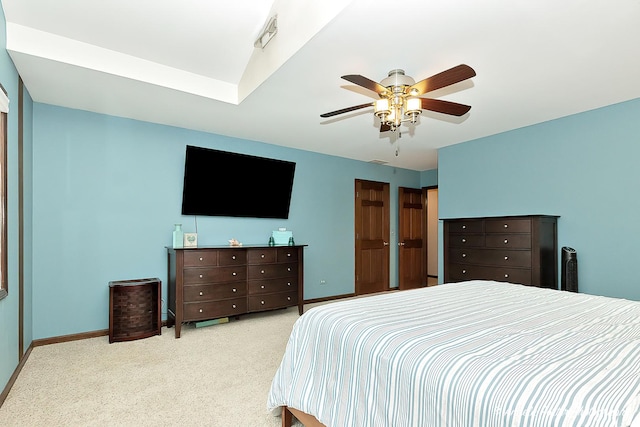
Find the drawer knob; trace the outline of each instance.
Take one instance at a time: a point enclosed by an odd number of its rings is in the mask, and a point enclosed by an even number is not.
[[[203,311],[203,309],[199,309],[199,312],[202,313]]]
[[[288,272],[291,272],[291,268],[289,266],[287,269]]]
[[[290,295],[289,297],[288,295],[287,300],[290,301],[291,299]]]
[[[263,305],[266,303],[263,301],[261,301],[261,304]]]
[[[462,229],[466,229],[466,225],[462,225]]]
[[[287,282],[287,285],[290,286],[291,286],[291,282]]]
[[[202,290],[201,292],[200,290],[199,295],[202,296],[203,294]]]
[[[200,256],[199,261],[203,261],[203,257],[201,257]]]
[[[504,224],[504,228],[508,228],[508,224]]]
[[[266,287],[263,285],[261,285],[261,289],[264,289]]]
[[[287,257],[291,257],[291,253],[287,253]]]
[[[234,288],[233,287],[232,292],[236,293],[238,291],[236,290],[238,289]]]
[[[265,258],[265,255],[263,254],[261,254],[261,258]]]
[[[508,260],[509,258],[510,257],[506,256],[505,255],[504,260]]]
[[[466,243],[466,239],[464,237],[462,240],[462,243]]]
[[[261,270],[261,274],[264,274],[266,272],[263,270]]]
[[[236,272],[232,272],[232,276],[236,276],[238,274]]]
[[[202,273],[201,275],[200,273],[199,278],[201,278],[202,280],[203,276]]]
[[[236,308],[236,304],[232,304],[232,308],[235,309]]]
[[[466,257],[466,253],[463,253],[462,256],[464,259]]]
[[[509,274],[505,274],[504,276],[505,278],[509,278]]]
[[[507,244],[508,243],[508,239],[504,239],[504,243]]]
[[[463,269],[462,272],[464,274],[466,274],[466,270]]]
[[[235,260],[236,258],[235,254],[234,256],[233,254],[232,259]]]

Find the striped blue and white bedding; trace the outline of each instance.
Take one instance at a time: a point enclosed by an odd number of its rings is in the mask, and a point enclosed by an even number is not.
[[[284,357],[272,383],[267,404],[269,411],[287,405],[312,415],[328,427],[531,426],[640,426],[640,302],[565,292],[498,282],[470,281],[351,299],[312,308],[299,318],[293,328]]]

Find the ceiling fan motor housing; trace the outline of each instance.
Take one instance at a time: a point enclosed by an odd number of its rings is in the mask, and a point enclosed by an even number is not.
[[[404,70],[400,69],[396,69],[389,71],[387,78],[383,79],[380,83],[381,85],[391,89],[393,93],[403,93],[406,87],[414,85],[415,83],[414,79],[409,76],[406,76]]]

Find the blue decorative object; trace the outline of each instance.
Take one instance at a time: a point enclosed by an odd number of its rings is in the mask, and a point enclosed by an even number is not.
[[[175,228],[173,232],[173,248],[183,248],[184,243],[183,240],[183,233],[181,224],[175,224]]]

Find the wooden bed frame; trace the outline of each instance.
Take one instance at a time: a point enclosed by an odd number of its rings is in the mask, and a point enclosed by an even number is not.
[[[310,415],[291,407],[283,406],[282,409],[282,427],[291,427],[292,421],[292,415],[296,417],[305,427],[327,427],[317,420],[314,416]]]

